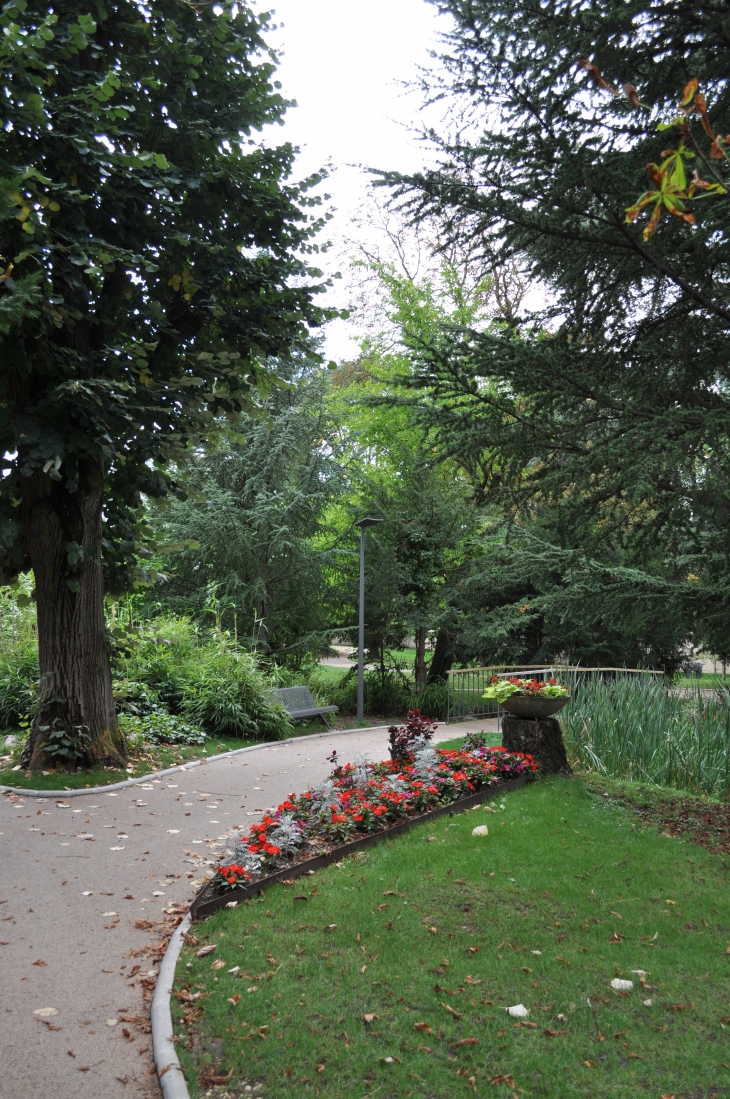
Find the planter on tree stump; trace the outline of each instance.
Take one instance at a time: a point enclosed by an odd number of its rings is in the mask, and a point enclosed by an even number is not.
[[[502,719],[502,744],[508,751],[531,754],[536,763],[540,774],[571,774],[572,770],[568,762],[560,724],[555,718],[549,717],[542,719],[523,719],[508,713]]]

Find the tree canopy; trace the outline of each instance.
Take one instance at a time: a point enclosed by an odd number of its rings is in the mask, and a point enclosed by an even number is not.
[[[313,303],[322,283],[307,257],[317,249],[311,238],[323,223],[308,192],[320,175],[299,184],[288,182],[295,152],[288,143],[273,148],[257,136],[265,126],[281,121],[287,105],[274,79],[274,57],[263,37],[268,18],[242,5],[234,11],[163,0],[146,7],[131,0],[53,5],[36,0],[16,0],[2,7],[0,57],[6,126],[3,133],[0,310],[0,441],[5,467],[0,496],[0,564],[5,581],[32,566],[38,599],[41,665],[52,712],[37,719],[99,732],[82,698],[72,705],[69,672],[58,667],[60,633],[90,629],[99,664],[91,678],[106,682],[99,561],[103,561],[107,590],[119,590],[140,576],[139,559],[144,553],[141,499],[180,491],[171,462],[178,462],[190,445],[215,433],[218,423],[250,406],[252,386],[264,386],[266,360],[304,344],[327,315]],[[109,684],[104,728],[115,724]]]
[[[453,17],[438,75],[425,81],[426,94],[450,100],[454,132],[428,135],[442,148],[441,166],[410,177],[382,175],[413,219],[437,219],[446,237],[480,248],[484,269],[518,259],[529,273],[539,303],[496,330],[452,332],[449,342],[421,350],[415,378],[420,415],[442,453],[468,467],[482,498],[502,507],[520,524],[549,514],[555,548],[581,553],[604,573],[603,594],[653,603],[655,618],[670,602],[701,636],[717,645],[728,599],[728,377],[726,347],[730,309],[727,257],[730,203],[720,194],[693,205],[694,225],[666,216],[649,241],[625,213],[642,187],[647,162],[659,162],[670,139],[658,123],[674,120],[685,84],[697,78],[718,134],[730,130],[729,14],[718,7],[593,0],[588,4],[448,0],[437,5]],[[710,161],[706,151],[696,162],[703,172]]]

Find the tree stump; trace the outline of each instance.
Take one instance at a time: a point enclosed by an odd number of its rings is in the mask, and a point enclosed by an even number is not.
[[[571,774],[572,770],[568,761],[560,723],[555,718],[533,719],[524,719],[505,713],[502,718],[502,744],[508,751],[529,754],[533,756],[540,774]]]

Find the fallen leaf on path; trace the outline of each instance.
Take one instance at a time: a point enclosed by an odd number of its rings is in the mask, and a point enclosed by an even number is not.
[[[82,1072],[86,1072],[90,1071],[90,1066],[79,1066],[78,1071]]]
[[[151,921],[144,918],[139,917],[134,919],[134,924],[135,928],[140,929],[148,929],[154,926]]]
[[[45,967],[47,966],[47,964],[44,960],[38,959],[32,963],[34,966]]]
[[[70,1057],[74,1058],[76,1057],[76,1055],[73,1051],[69,1049],[67,1052]]]
[[[34,1015],[40,1017],[45,1017],[54,1016],[58,1014],[57,1008],[50,1007],[42,1007],[44,1008],[35,1009],[33,1012]]]

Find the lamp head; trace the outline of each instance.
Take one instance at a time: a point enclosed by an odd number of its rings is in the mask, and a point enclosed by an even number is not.
[[[360,520],[355,521],[353,525],[361,528],[362,529],[372,526],[379,523],[383,522],[385,520],[378,518],[364,518]]]

